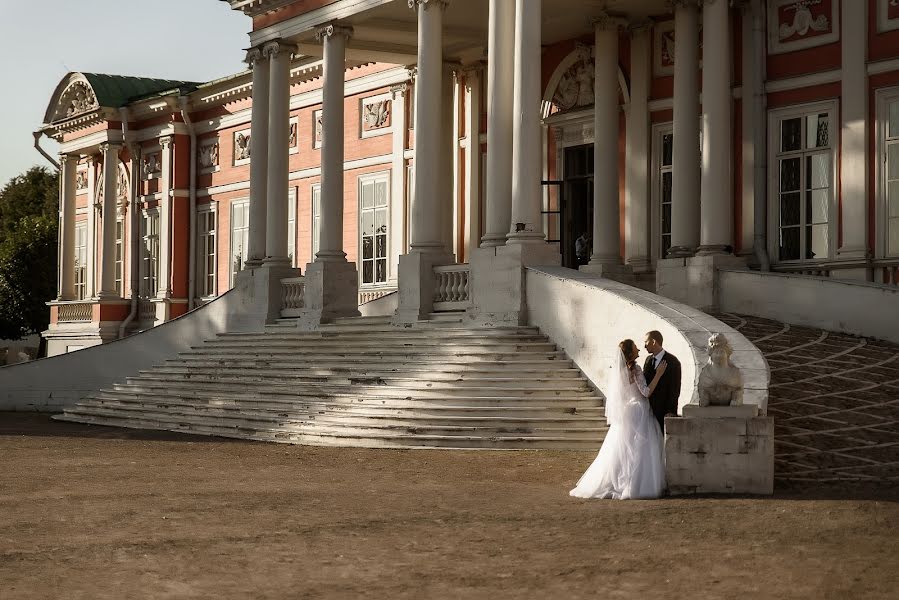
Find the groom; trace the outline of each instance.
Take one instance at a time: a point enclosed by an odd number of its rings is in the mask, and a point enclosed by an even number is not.
[[[646,335],[644,347],[648,354],[643,369],[646,381],[652,381],[659,364],[663,361],[668,365],[649,399],[650,405],[664,435],[664,419],[666,415],[676,416],[681,383],[681,365],[678,359],[672,354],[665,351],[662,345],[663,337],[659,331],[649,331]]]

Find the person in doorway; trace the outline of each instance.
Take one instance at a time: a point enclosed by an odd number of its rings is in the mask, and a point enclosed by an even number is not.
[[[577,266],[585,265],[589,263],[591,250],[591,238],[588,232],[584,231],[575,241],[575,251]]]

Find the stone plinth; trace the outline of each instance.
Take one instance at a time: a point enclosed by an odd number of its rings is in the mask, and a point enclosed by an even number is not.
[[[746,258],[723,254],[721,255],[708,255],[683,258],[670,258],[657,261],[656,272],[656,293],[663,296],[702,310],[715,310],[718,306],[717,281],[716,272],[718,268],[746,268],[747,262]]]
[[[296,277],[300,275],[300,269],[286,267],[279,267],[244,269],[236,274],[234,285],[235,293],[240,299],[240,307],[231,330],[262,331],[266,323],[274,323],[280,316],[282,301],[281,279]]]
[[[358,275],[355,264],[342,261],[320,261],[307,264],[305,279],[304,308],[298,319],[297,325],[300,329],[311,330],[317,329],[319,324],[328,323],[339,317],[352,317],[360,315],[358,308]]]
[[[774,417],[748,416],[759,410],[753,405],[730,407],[701,407],[687,404],[684,408],[685,417],[665,417],[665,431],[666,477],[669,491],[673,495],[711,493],[738,494],[773,494],[774,462]]]

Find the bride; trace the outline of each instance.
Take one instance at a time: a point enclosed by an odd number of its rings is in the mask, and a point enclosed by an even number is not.
[[[663,435],[647,399],[651,395],[667,366],[664,359],[660,364],[648,388],[641,368],[635,364],[640,351],[631,339],[620,342],[615,367],[611,379],[605,409],[606,417],[610,427],[597,457],[580,479],[569,495],[582,498],[622,499],[658,498],[664,489]]]

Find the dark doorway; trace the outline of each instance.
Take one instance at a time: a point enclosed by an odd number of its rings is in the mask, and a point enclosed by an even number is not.
[[[569,268],[578,269],[579,262],[576,252],[576,241],[581,234],[585,232],[592,236],[593,226],[594,145],[583,145],[564,149],[564,163],[563,192],[561,196],[561,216],[560,247],[562,258],[562,265]]]

